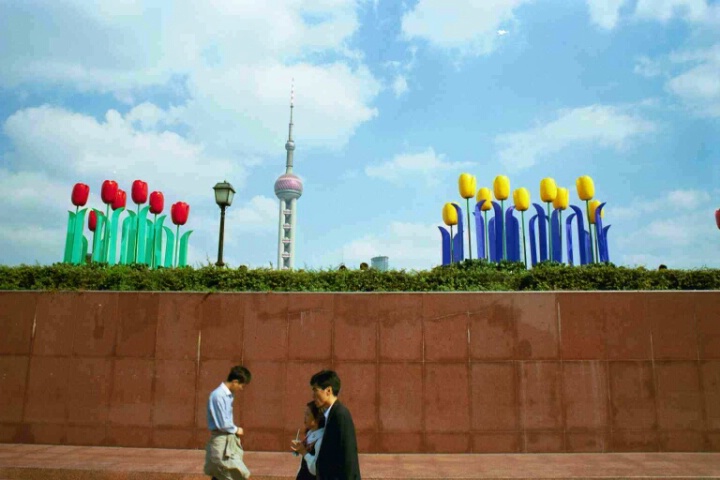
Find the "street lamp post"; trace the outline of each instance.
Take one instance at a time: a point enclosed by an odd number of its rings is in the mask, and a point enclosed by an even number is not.
[[[225,214],[225,209],[231,205],[235,191],[231,184],[226,181],[217,183],[214,187],[216,203],[217,203],[221,210],[221,214],[219,238],[218,257],[216,265],[219,267],[224,267],[223,256],[224,228]]]

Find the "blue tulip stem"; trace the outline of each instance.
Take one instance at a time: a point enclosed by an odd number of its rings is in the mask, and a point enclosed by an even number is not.
[[[489,236],[488,227],[487,214],[487,210],[485,210],[484,212],[483,210],[484,219],[485,241],[485,257],[487,261],[490,261],[489,252]]]
[[[450,226],[450,247],[451,253],[450,262],[452,265],[453,261],[454,254],[453,251],[453,229],[451,224]]]
[[[522,230],[523,242],[523,257],[525,265],[526,270],[527,269],[526,244],[525,225],[524,216],[524,211],[521,211]]]
[[[590,244],[591,250],[591,258],[593,263],[595,263],[595,261],[594,242],[592,237],[593,233],[593,222],[591,221],[591,217],[589,207],[589,200],[586,200],[586,207],[587,215],[589,226],[591,238]]]
[[[505,221],[502,221],[503,226],[502,235],[502,259],[505,260],[506,258],[506,230]],[[504,200],[501,200],[501,215],[505,216],[504,204]]]
[[[471,236],[470,219],[469,202],[469,198],[466,199],[467,221],[468,245],[469,257],[470,260],[472,260],[472,249]]]

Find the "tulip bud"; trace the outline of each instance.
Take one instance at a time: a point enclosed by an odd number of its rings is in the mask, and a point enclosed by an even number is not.
[[[477,188],[476,185],[476,177],[472,175],[466,173],[462,173],[459,177],[458,183],[460,196],[465,199],[473,198],[475,196]]]
[[[715,215],[716,223],[719,230],[720,228],[720,209],[718,209],[719,210],[716,210]]]
[[[513,191],[513,198],[515,209],[519,211],[528,211],[530,204],[530,195],[529,191],[525,188],[519,188]]]
[[[557,195],[557,187],[554,179],[549,177],[541,180],[540,185],[540,196],[542,201],[547,203],[554,201]]]
[[[602,203],[598,200],[591,200],[588,205],[589,207],[589,212],[590,218],[589,220],[591,224],[595,224],[596,222],[596,211],[599,206]],[[600,213],[600,217],[604,219],[604,208],[602,209]]]
[[[555,209],[564,210],[568,208],[569,204],[569,192],[567,188],[559,187],[557,190],[557,195],[553,201],[553,206]]]
[[[453,226],[458,224],[458,218],[457,211],[453,204],[448,202],[444,206],[442,212],[443,219],[444,223],[448,226]]]
[[[576,181],[576,186],[578,195],[580,199],[584,201],[593,199],[595,193],[594,188],[594,184],[592,178],[588,176],[580,176]]]
[[[121,189],[118,189],[115,200],[113,202],[111,206],[112,210],[116,210],[120,208],[124,208],[126,206],[127,196],[125,191]]]
[[[164,206],[164,197],[163,192],[155,191],[150,194],[150,212],[153,214],[159,214],[163,212]]]
[[[498,200],[504,200],[508,199],[510,192],[510,186],[509,177],[502,175],[498,175],[494,180],[493,187],[495,198]]]
[[[73,188],[71,198],[72,204],[78,207],[84,206],[87,202],[90,190],[90,188],[88,185],[81,183],[76,183]]]
[[[482,200],[486,201],[482,204],[481,211],[487,211],[492,209],[492,193],[489,188],[485,187],[481,187],[477,192],[476,201],[479,202]]]
[[[190,207],[187,203],[183,202],[177,202],[171,206],[171,216],[172,220],[175,225],[183,225],[188,221]]]
[[[103,203],[108,204],[112,204],[115,200],[118,190],[118,186],[116,182],[111,180],[105,180],[102,185],[101,192],[101,196]]]
[[[141,180],[135,180],[132,185],[131,195],[132,199],[135,204],[143,204],[147,202],[148,194],[148,187],[147,183]]]
[[[89,230],[94,232],[96,230],[97,226],[97,215],[95,211],[96,210],[91,209],[88,218],[88,226]]]

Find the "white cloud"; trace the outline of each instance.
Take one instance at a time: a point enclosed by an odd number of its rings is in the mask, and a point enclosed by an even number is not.
[[[617,24],[619,17],[619,12],[626,0],[587,0],[590,15],[592,22],[605,29],[613,29]]]
[[[390,269],[413,269],[417,270],[431,268],[441,263],[441,238],[437,225],[392,221],[380,235],[367,235],[344,244],[341,248],[327,253],[319,264],[328,266],[337,264],[342,260],[349,268],[358,268],[359,264],[363,262],[370,263],[371,258],[377,256],[388,256]]]
[[[408,91],[408,86],[406,78],[404,75],[397,75],[394,80],[392,86],[394,92],[396,97],[400,97]]]
[[[502,30],[498,30],[497,33],[499,36],[503,36],[509,33],[509,32],[510,31],[501,29]]]
[[[650,78],[658,76],[662,73],[662,69],[659,63],[647,57],[643,56],[637,59],[634,69],[634,73],[638,74],[645,77]]]
[[[229,208],[226,213],[226,227],[227,231],[236,230],[242,232],[274,232],[277,228],[277,222],[279,215],[279,201],[280,200],[260,195],[253,197],[247,202],[242,205],[234,205]]]
[[[456,174],[458,169],[472,166],[473,162],[452,162],[446,161],[444,154],[437,154],[431,146],[423,152],[415,154],[411,154],[405,153],[396,155],[390,160],[378,165],[370,165],[365,168],[366,175],[379,178],[390,181],[396,181],[404,179],[407,176],[418,176],[422,177],[429,183],[433,183],[438,181],[438,177],[445,174]]]
[[[712,5],[706,0],[638,0],[636,7],[635,14],[638,18],[666,22],[675,17],[692,22],[716,22],[719,18],[720,8],[716,5]]]
[[[711,197],[709,193],[705,191],[693,189],[688,189],[684,190],[674,190],[669,192],[666,197],[651,199],[634,199],[626,204],[618,206],[612,208],[612,217],[620,220],[635,219],[660,212],[687,212],[692,211],[706,204],[710,201]]]
[[[603,105],[593,105],[559,112],[557,119],[525,131],[499,135],[495,140],[502,164],[510,170],[515,171],[533,166],[539,161],[571,145],[581,143],[593,143],[604,147],[621,148],[632,139],[643,134],[654,132],[657,128],[653,123],[616,107]]]
[[[690,65],[689,69],[672,77],[666,84],[667,89],[678,97],[694,112],[702,116],[720,116],[720,44],[713,45],[713,47],[701,50],[677,53],[670,56],[670,62],[681,65]]]
[[[601,27],[607,29],[614,29],[620,19],[620,14],[624,7],[628,8],[628,14],[632,19],[647,21],[667,22],[676,18],[696,24],[713,25],[720,24],[720,5],[707,0],[638,0],[634,5],[628,0],[587,0],[591,21]]]
[[[365,65],[360,54],[349,49],[348,41],[358,28],[358,0],[320,0],[309,2],[294,0],[270,0],[259,2],[195,1],[181,0],[161,11],[145,2],[71,1],[66,2],[3,3],[3,17],[13,19],[0,30],[0,58],[13,68],[0,69],[0,86],[37,85],[60,85],[77,91],[109,93],[130,104],[148,97],[148,87],[174,95],[175,103],[188,104],[175,112],[174,119],[191,127],[191,134],[219,151],[266,153],[284,143],[285,127],[280,119],[286,118],[291,77],[297,78],[298,117],[297,126],[307,145],[341,148],[359,125],[378,114],[372,103],[382,87]],[[157,119],[147,110],[137,113],[142,126],[150,128]]]
[[[444,49],[454,50],[464,55],[485,55],[495,50],[499,30],[503,25],[514,21],[514,10],[531,0],[485,0],[481,2],[453,2],[442,0],[420,0],[412,10],[404,14],[402,20],[402,33],[408,39],[420,38],[428,41],[431,45]]]
[[[613,256],[613,245],[621,247],[622,254],[619,262],[628,265],[644,265],[650,268],[655,268],[661,263],[667,264],[669,268],[695,268],[705,265],[714,266],[714,259],[720,255],[720,244],[716,241],[717,235],[712,209],[708,207],[711,196],[708,191],[693,189],[678,189],[670,192],[664,196],[631,201],[625,206],[614,207],[608,211],[605,221],[613,225],[610,231],[611,252],[611,260],[618,261]]]

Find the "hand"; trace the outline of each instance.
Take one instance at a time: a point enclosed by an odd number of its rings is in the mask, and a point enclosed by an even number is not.
[[[238,427],[237,431],[236,431],[235,435],[239,437],[244,434],[244,432],[242,428]]]
[[[292,443],[291,450],[303,456],[307,453],[307,449],[304,443],[300,440],[292,440],[291,443]]]

